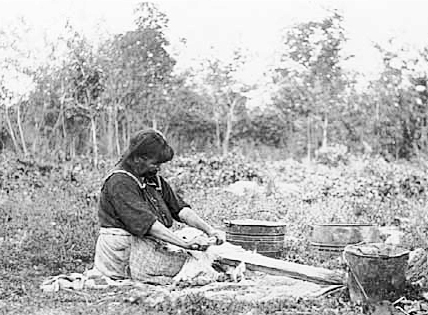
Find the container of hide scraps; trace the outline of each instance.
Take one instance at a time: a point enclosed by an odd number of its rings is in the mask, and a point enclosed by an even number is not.
[[[232,244],[240,246],[246,250],[255,251],[259,254],[275,258],[280,256],[284,246],[284,242],[285,228],[286,224],[282,222],[277,222],[249,219],[239,220],[225,221],[226,229],[226,240]]]
[[[312,226],[312,231],[310,241],[311,248],[318,252],[318,254],[326,258],[333,258],[340,257],[344,249],[347,245],[352,245],[364,242],[369,243],[381,242],[380,237],[379,229],[376,225],[368,224],[340,223],[335,224],[317,224]]]
[[[348,278],[347,282],[351,300],[355,302],[375,302],[385,300],[394,301],[402,295],[405,285],[406,280],[405,273],[408,265],[409,251],[395,245],[380,243],[369,243],[358,245],[349,245],[345,247],[343,255],[348,268]]]

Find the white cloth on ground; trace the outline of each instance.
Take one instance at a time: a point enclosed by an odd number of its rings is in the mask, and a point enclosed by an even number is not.
[[[78,273],[72,273],[68,275],[62,274],[55,276],[50,277],[44,280],[40,286],[41,289],[45,292],[57,292],[61,290],[68,289],[76,290],[91,289],[105,289],[109,287],[126,286],[133,285],[133,281],[129,279],[119,280],[114,280],[107,277],[101,275],[97,272],[93,270],[89,270],[82,274]]]

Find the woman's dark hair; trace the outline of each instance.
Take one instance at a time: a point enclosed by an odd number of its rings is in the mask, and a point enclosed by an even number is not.
[[[139,130],[131,139],[130,144],[128,149],[122,157],[121,161],[127,161],[132,160],[136,157],[140,157],[148,159],[154,159],[158,163],[164,163],[172,160],[174,153],[173,149],[169,146],[164,137],[160,132],[153,129]]]

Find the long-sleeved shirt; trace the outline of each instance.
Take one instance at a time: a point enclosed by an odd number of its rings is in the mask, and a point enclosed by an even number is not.
[[[181,222],[178,213],[185,207],[190,207],[187,203],[183,201],[181,197],[175,193],[165,179],[158,175],[159,181],[149,182],[143,178],[137,178],[144,188],[141,188],[135,180],[129,175],[122,173],[115,173],[107,178],[101,191],[98,214],[101,227],[110,227],[121,228],[138,237],[144,237],[148,232],[156,220],[167,227],[171,227],[174,220]]]

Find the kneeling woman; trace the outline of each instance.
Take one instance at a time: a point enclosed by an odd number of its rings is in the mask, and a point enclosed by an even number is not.
[[[172,189],[165,179],[157,173],[161,164],[172,160],[174,153],[161,133],[152,129],[138,131],[131,139],[129,147],[122,157],[113,171],[106,177],[101,191],[98,214],[101,228],[96,247],[94,268],[100,273],[113,279],[123,279],[131,277],[135,279],[142,279],[152,276],[173,276],[177,274],[187,255],[184,251],[171,251],[165,245],[169,243],[185,249],[202,250],[204,246],[198,241],[186,240],[173,233],[170,229],[174,220],[201,230],[209,236],[217,238],[217,244],[224,242],[225,236],[223,232],[215,229],[201,219]]]

